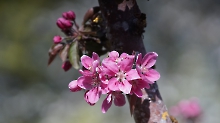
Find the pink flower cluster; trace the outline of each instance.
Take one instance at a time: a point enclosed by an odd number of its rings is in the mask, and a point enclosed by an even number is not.
[[[179,102],[177,106],[175,106],[171,107],[170,112],[172,115],[176,116],[180,115],[187,119],[192,118],[190,119],[196,118],[201,115],[202,111],[197,99],[195,98],[194,98],[187,100],[183,100]]]
[[[160,78],[160,74],[156,70],[152,69],[152,66],[155,65],[157,57],[158,57],[157,53],[153,52],[147,53],[143,58],[141,53],[137,55],[136,62],[135,59],[135,55],[131,55],[124,53],[120,55],[117,51],[113,51],[109,53],[108,58],[103,59],[102,64],[99,57],[95,52],[91,57],[84,55],[81,58],[81,62],[84,70],[80,70],[81,75],[78,79],[73,81],[69,83],[69,89],[73,92],[79,91],[83,89],[86,90],[84,98],[88,104],[93,105],[99,100],[102,94],[107,94],[107,96],[104,100],[102,104],[102,112],[105,113],[111,106],[113,101],[116,106],[122,106],[126,103],[124,94],[130,94],[130,95],[134,94],[138,97],[142,97],[142,93],[141,89],[150,87],[149,84],[152,84]]]

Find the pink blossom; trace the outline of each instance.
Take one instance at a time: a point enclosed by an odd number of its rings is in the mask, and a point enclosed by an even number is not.
[[[90,57],[85,55],[81,57],[81,62],[85,70],[80,70],[80,71],[83,76],[79,77],[77,80],[77,85],[83,89],[88,90],[85,94],[85,96],[86,102],[87,102],[91,105],[95,104],[99,99],[101,95],[102,94],[107,93],[105,88],[108,86],[100,80],[100,77],[98,73],[97,72],[98,66],[100,65],[100,61],[99,56],[95,53],[94,52],[91,59]]]
[[[71,61],[65,61],[62,66],[62,67],[64,71],[68,71],[72,66],[73,65],[69,62]]]
[[[103,60],[102,64],[103,68],[107,68],[108,69],[103,69],[104,71],[110,78],[108,85],[109,89],[113,91],[121,91],[126,94],[129,94],[131,90],[132,85],[129,82],[129,81],[137,79],[141,78],[140,77],[135,69],[132,69],[134,58],[134,56],[130,56],[127,53],[126,56],[128,57],[126,57],[120,61],[120,63],[115,62],[109,59],[115,59],[111,56],[108,58]],[[112,53],[111,51],[110,55]],[[117,51],[112,51],[115,52]]]
[[[62,41],[62,37],[60,36],[54,36],[53,40],[55,45],[56,44],[57,44],[61,42]]]
[[[74,80],[70,82],[68,86],[69,88],[72,92],[76,92],[82,90],[82,88],[80,88],[77,84],[77,80]]]
[[[138,73],[144,81],[148,82],[150,84],[154,83],[154,81],[156,81],[160,78],[160,74],[155,70],[151,68],[156,62],[157,57],[158,57],[157,53],[153,52],[149,52],[151,53],[147,53],[143,58],[142,60],[142,54],[138,54],[136,62],[136,69]]]
[[[67,20],[63,18],[58,18],[57,22],[56,23],[59,28],[63,30],[65,30],[70,29],[73,25],[71,21],[69,20]]]
[[[72,11],[67,11],[69,12],[64,12],[62,15],[65,19],[70,20],[75,20],[76,16],[74,12]]]
[[[102,112],[105,113],[106,113],[111,106],[112,105],[112,101],[114,100],[114,104],[117,106],[121,106],[125,105],[126,101],[125,100],[125,96],[120,92],[110,92],[107,96],[105,100],[103,101],[102,106]]]

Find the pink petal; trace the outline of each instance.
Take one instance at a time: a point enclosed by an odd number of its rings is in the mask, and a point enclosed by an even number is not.
[[[118,65],[114,62],[103,60],[102,65],[113,72],[116,73],[120,70],[119,69]]]
[[[94,61],[97,60],[100,62],[100,57],[99,59],[98,53],[97,55],[94,51],[92,57],[92,58]]]
[[[85,55],[84,54],[81,58],[81,62],[84,67],[89,70],[92,65],[93,61],[92,58],[89,57]]]
[[[120,62],[120,70],[125,71],[123,72],[127,72],[131,70],[133,66],[133,60],[131,59],[124,59],[124,60]]]
[[[142,97],[143,94],[142,93],[141,89],[137,87],[133,88],[132,87],[132,92],[138,97]]]
[[[93,76],[94,74],[94,73],[88,70],[79,70],[80,73],[84,76]]]
[[[108,55],[110,59],[115,61],[119,56],[119,53],[116,51],[111,51]]]
[[[102,105],[102,113],[106,113],[111,106],[112,104],[112,94],[111,94],[107,95],[107,96],[103,102]]]
[[[150,87],[150,85],[148,85],[153,83],[150,83],[150,82],[139,79],[140,80],[136,80],[136,84],[137,88],[144,89],[142,88],[146,88],[149,89]]]
[[[147,73],[145,73],[145,77],[149,80],[151,81],[155,81],[159,80],[160,76],[159,72],[157,72],[157,71],[153,69],[149,69]]]
[[[110,79],[108,85],[109,89],[113,91],[118,91],[119,89],[118,85],[119,87],[118,83],[119,83],[117,79],[114,77]]]
[[[88,91],[86,95],[88,96],[88,102],[92,103],[92,104],[96,103],[99,99],[101,95],[101,89],[98,87],[96,87]]]
[[[96,68],[99,66],[99,62],[100,61],[96,60],[92,63],[92,71],[95,72],[96,72]]]
[[[119,85],[118,86],[121,91],[126,94],[129,94],[131,90],[132,85],[125,79],[123,82],[119,82]]]
[[[74,80],[70,82],[68,86],[69,88],[72,92],[76,92],[82,90],[82,88],[80,88],[77,84],[77,80]]]
[[[117,106],[121,106],[125,105],[126,101],[125,100],[125,96],[121,93],[120,92],[116,94],[114,100],[114,104]]]
[[[140,79],[140,77],[137,71],[138,70],[132,69],[126,73],[126,78],[128,81],[131,80]]]
[[[140,54],[142,53],[138,54],[136,62],[136,65],[139,65],[140,67],[142,59],[142,54]]]
[[[154,52],[149,52],[151,53],[147,53],[143,58],[142,62],[142,66],[146,66],[147,68],[151,68],[156,62],[156,60],[158,56],[158,54]]]
[[[88,99],[89,97],[88,92],[90,91],[86,91],[85,95],[84,93],[84,98],[86,102],[92,106],[96,104],[94,103],[90,103]]]
[[[77,81],[78,86],[84,89],[90,89],[94,86],[91,85],[92,81],[92,77],[88,76],[82,76],[78,78]]]

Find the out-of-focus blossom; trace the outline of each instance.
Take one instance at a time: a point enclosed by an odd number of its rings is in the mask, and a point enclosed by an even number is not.
[[[62,41],[62,37],[60,36],[54,36],[53,40],[54,44],[57,44],[61,42]]]
[[[67,19],[68,20],[75,20],[76,16],[74,12],[72,11],[67,11],[69,12],[65,12],[62,14],[63,18]]]
[[[183,118],[189,119],[193,119],[199,117],[201,115],[202,111],[202,110],[199,104],[197,99],[195,98],[194,98],[187,100],[183,100],[178,103],[178,105],[171,107],[170,110],[171,115],[178,116],[183,116]]]

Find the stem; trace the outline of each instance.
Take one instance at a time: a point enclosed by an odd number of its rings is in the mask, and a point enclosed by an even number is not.
[[[143,41],[142,37],[143,29],[146,24],[143,15],[140,11],[138,6],[135,0],[99,0],[99,3],[102,14],[107,23],[107,36],[111,43],[111,50],[115,50],[120,53],[125,52],[129,54],[133,54],[133,51],[141,53],[146,55],[146,52]],[[137,98],[133,96],[127,96],[130,103],[131,114],[133,114],[135,122],[138,123],[171,123],[166,106],[163,102],[160,94],[158,88],[156,81],[154,84],[152,84],[150,89],[143,90],[143,98]]]

